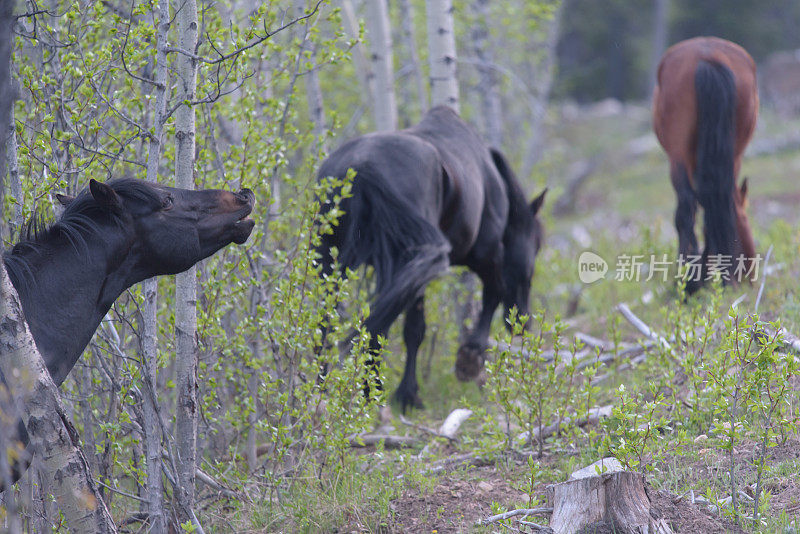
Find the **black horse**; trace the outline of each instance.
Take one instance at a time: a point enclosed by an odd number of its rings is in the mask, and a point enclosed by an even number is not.
[[[113,303],[127,288],[150,277],[181,272],[233,242],[243,244],[255,225],[249,217],[255,201],[253,193],[247,189],[234,193],[218,190],[193,191],[168,187],[133,179],[121,179],[103,183],[94,181],[76,197],[57,195],[65,209],[59,221],[48,228],[35,224],[29,225],[26,238],[15,245],[3,258],[9,277],[19,296],[24,314],[34,340],[55,383],[59,385],[64,381]],[[25,428],[19,421],[19,439],[27,444]]]
[[[332,272],[331,246],[339,250],[338,260],[343,269],[372,265],[376,279],[376,294],[365,326],[372,335],[372,349],[377,349],[377,336],[384,335],[400,313],[407,312],[403,334],[407,349],[405,372],[395,396],[404,410],[409,406],[421,407],[416,376],[416,355],[425,333],[424,287],[451,264],[468,266],[483,282],[483,304],[478,323],[458,351],[455,374],[462,381],[479,378],[483,367],[491,321],[497,307],[502,300],[507,314],[514,306],[521,315],[529,312],[529,295],[535,260],[544,235],[538,217],[545,191],[528,204],[519,184],[502,153],[487,146],[474,131],[448,107],[435,107],[414,127],[394,133],[373,133],[349,141],[323,161],[318,176],[344,178],[350,168],[356,172],[351,196],[342,202],[343,215],[332,235],[324,235],[319,250],[325,275]]]

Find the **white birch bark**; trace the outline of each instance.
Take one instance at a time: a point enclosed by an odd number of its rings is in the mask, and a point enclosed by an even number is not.
[[[327,145],[324,138],[327,129],[324,106],[324,100],[317,68],[312,68],[305,76],[305,86],[309,117],[313,126],[313,133],[317,140],[318,146],[323,152],[327,152]],[[301,55],[308,50],[310,63],[315,66],[317,57],[316,44],[309,39],[309,29],[310,19],[306,19],[301,25],[300,34],[301,45],[300,50]],[[295,13],[298,18],[305,15],[306,7],[306,0],[295,0]]]
[[[309,115],[313,125],[313,132],[323,152],[327,152],[327,144],[324,138],[327,128],[325,116],[324,102],[320,82],[318,71],[315,67],[306,76],[306,92]],[[310,49],[311,56],[310,59],[312,63],[316,63],[316,48],[314,44],[307,42],[306,46]]]
[[[175,320],[177,401],[176,414],[176,436],[178,485],[175,489],[179,502],[179,516],[181,523],[191,521],[199,528],[193,512],[195,488],[196,445],[198,414],[197,391],[197,367],[196,312],[197,290],[196,265],[186,272],[176,275],[176,316]],[[181,188],[194,189],[195,138],[195,112],[192,106],[183,104],[176,110],[176,185]],[[197,4],[195,0],[182,0],[176,10],[176,17],[179,49],[191,52],[196,50],[198,35]],[[177,98],[179,102],[195,100],[197,69],[196,60],[184,54],[178,54],[176,59],[177,81]]]
[[[145,495],[151,534],[164,534],[167,528],[163,497],[163,486],[161,469],[162,447],[162,434],[158,418],[157,393],[155,388],[157,383],[158,356],[157,351],[157,306],[158,282],[154,277],[143,282],[144,303],[142,313],[143,317],[141,355],[147,382],[144,386],[143,405],[145,458],[147,482]],[[159,0],[156,13],[156,32],[155,101],[152,128],[150,133],[147,164],[147,181],[157,182],[162,142],[167,93],[167,60],[165,50],[170,23],[169,8],[169,0]]]
[[[410,0],[400,0],[401,20],[403,41],[408,54],[408,59],[414,84],[416,88],[420,113],[425,113],[428,107],[427,94],[421,69],[414,28],[414,14],[413,7]]]
[[[560,1],[548,26],[544,47],[544,57],[541,65],[531,65],[532,69],[528,75],[528,83],[535,89],[535,94],[531,98],[531,106],[534,111],[530,121],[531,138],[523,160],[520,176],[530,176],[534,166],[541,157],[544,145],[544,123],[555,71],[557,52],[557,47],[561,31],[561,21],[564,10],[564,1]]]
[[[79,446],[79,438],[62,405],[58,391],[39,353],[25,321],[18,296],[7,275],[4,265],[0,264],[0,357],[0,371],[4,377],[10,396],[18,407],[30,438],[30,446],[37,456],[42,473],[47,477],[54,496],[70,531],[78,533],[116,533],[116,527],[94,482],[87,462]]]
[[[651,97],[656,84],[657,69],[662,56],[666,49],[668,35],[669,13],[669,0],[655,0],[655,9],[653,23],[653,36],[651,41],[652,45],[650,61],[650,68],[648,74],[648,98]]]
[[[353,57],[356,71],[363,93],[373,95],[374,76],[371,70],[370,63],[364,50],[362,42],[358,42],[353,49]],[[343,25],[345,30],[351,38],[355,40],[359,38],[359,26],[351,0],[341,0]]]
[[[10,115],[10,123],[8,129],[8,136],[6,140],[6,162],[8,173],[10,190],[15,200],[13,212],[12,225],[12,233],[18,231],[23,223],[23,214],[22,210],[23,192],[19,173],[18,156],[18,147],[16,138],[14,109],[12,105],[9,111]]]
[[[386,0],[370,0],[367,4],[367,28],[371,54],[372,71],[374,75],[374,82],[372,88],[373,112],[377,131],[393,131],[397,129],[397,109],[394,86],[394,77],[392,44],[388,8]]]
[[[454,30],[453,0],[426,0],[426,5],[429,51],[431,98],[431,105],[447,105],[459,113],[459,89],[456,75],[457,61]]]
[[[475,17],[475,22],[471,32],[475,55],[478,61],[477,68],[479,75],[479,82],[477,87],[481,100],[481,106],[485,127],[487,139],[492,146],[501,147],[503,143],[503,124],[502,105],[498,87],[496,72],[492,67],[493,59],[490,46],[488,21],[489,17],[489,0],[473,0],[472,7]]]

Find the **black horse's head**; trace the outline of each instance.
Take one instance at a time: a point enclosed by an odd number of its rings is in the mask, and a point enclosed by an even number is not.
[[[139,278],[179,273],[231,243],[244,244],[254,227],[254,221],[248,217],[254,205],[254,195],[248,188],[236,193],[220,190],[189,190],[174,188],[132,179],[122,179],[103,183],[92,180],[88,188],[75,197],[59,195],[59,201],[66,207],[60,224],[68,224],[70,220],[88,219],[100,234],[122,232],[127,251],[135,257],[134,268]]]
[[[537,216],[543,203],[546,189],[529,204],[520,201],[516,206],[512,204],[509,222],[504,235],[504,256],[503,273],[504,289],[503,301],[506,319],[512,308],[516,308],[518,315],[529,315],[529,298],[536,258],[542,244],[544,236],[543,227]]]

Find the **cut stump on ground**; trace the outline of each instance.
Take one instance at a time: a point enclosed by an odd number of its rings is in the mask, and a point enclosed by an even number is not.
[[[651,509],[650,499],[645,489],[644,478],[642,474],[622,470],[617,461],[606,458],[573,474],[569,481],[552,486],[548,493],[553,504],[553,512],[550,522],[550,527],[555,534],[573,534],[587,532],[611,532],[629,534],[671,534],[672,530],[663,520],[654,518]]]

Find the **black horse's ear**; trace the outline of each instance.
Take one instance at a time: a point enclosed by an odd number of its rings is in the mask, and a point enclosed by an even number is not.
[[[57,193],[55,194],[56,198],[61,205],[65,208],[71,204],[74,200],[75,198],[74,196]]]
[[[90,182],[90,191],[95,201],[103,208],[110,211],[119,211],[121,208],[121,201],[119,197],[111,187],[104,183],[91,179]]]
[[[545,196],[548,190],[549,189],[545,188],[540,195],[535,198],[531,203],[530,207],[531,211],[534,216],[538,213],[542,206],[544,201]]]

